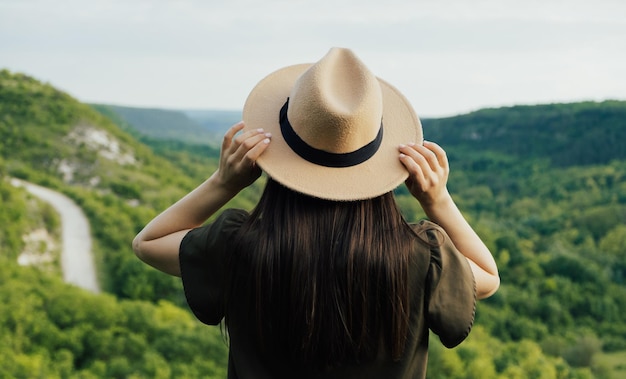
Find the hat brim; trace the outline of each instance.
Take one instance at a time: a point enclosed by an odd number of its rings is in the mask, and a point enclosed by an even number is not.
[[[380,147],[374,156],[362,163],[351,167],[327,167],[314,164],[302,158],[291,149],[284,140],[280,130],[279,112],[289,96],[296,81],[312,64],[299,64],[280,69],[267,76],[254,87],[246,100],[243,111],[243,119],[246,130],[262,128],[267,132],[273,133],[271,143],[257,161],[260,168],[276,181],[295,191],[319,198],[340,201],[358,200],[376,197],[393,190],[408,178],[408,173],[399,159],[398,145],[410,142],[422,143],[423,135],[421,124],[409,102],[397,89],[378,77],[383,97],[383,138]]]

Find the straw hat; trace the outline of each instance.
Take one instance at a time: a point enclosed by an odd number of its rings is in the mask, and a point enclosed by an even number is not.
[[[351,50],[333,47],[321,60],[313,64],[302,64],[285,67],[270,74],[254,87],[244,105],[243,114],[246,129],[262,128],[272,134],[272,142],[256,162],[270,177],[292,190],[323,199],[347,201],[372,198],[393,190],[409,176],[399,159],[398,145],[410,142],[422,142],[423,137],[420,121],[406,98],[395,88],[383,80],[376,78]]]

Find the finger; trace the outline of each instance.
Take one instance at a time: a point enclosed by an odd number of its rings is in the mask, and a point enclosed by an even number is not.
[[[407,170],[409,174],[409,181],[417,183],[424,183],[426,179],[425,178],[424,172],[422,168],[415,160],[413,156],[402,153],[400,155],[400,160]]]
[[[248,130],[243,132],[238,135],[232,140],[232,144],[230,146],[230,154],[234,154],[238,152],[241,147],[247,140],[256,136],[261,135],[264,133],[263,129],[254,129]],[[245,152],[239,152],[239,158],[241,158]]]
[[[439,165],[446,170],[450,169],[449,168],[449,164],[447,156],[447,154],[443,148],[437,144],[433,142],[429,141],[424,141],[424,146],[430,150],[436,155]]]
[[[249,163],[255,163],[256,161],[266,149],[270,143],[271,136],[268,132],[264,136],[265,138],[263,139],[248,150],[243,159]]]
[[[438,158],[434,151],[430,150],[428,147],[421,145],[417,145],[415,144],[411,146],[424,158],[428,165],[428,168],[436,172],[441,168]]]
[[[224,150],[228,148],[231,144],[232,141],[234,137],[239,131],[243,129],[245,125],[243,121],[240,121],[229,128],[227,132],[225,134],[223,138],[222,145],[222,149]]]
[[[265,133],[260,129],[259,130],[246,132],[242,136],[237,138],[237,148],[235,152],[230,156],[234,162],[246,161],[247,165],[254,162],[249,159],[249,154],[251,150],[261,143],[266,143],[263,141],[268,140],[267,143],[269,143],[269,139],[271,138],[271,134]]]
[[[431,171],[433,170],[429,162],[423,152],[418,149],[421,148],[426,151],[428,150],[424,148],[420,145],[417,145],[413,143],[408,143],[410,144],[400,146],[400,152],[406,155],[412,159],[414,163],[420,166],[422,172]]]

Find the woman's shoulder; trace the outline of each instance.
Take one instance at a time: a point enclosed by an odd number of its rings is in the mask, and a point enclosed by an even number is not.
[[[223,220],[238,221],[245,221],[249,217],[249,213],[246,210],[237,208],[229,208],[225,210],[218,216],[218,220],[223,219]]]
[[[425,219],[411,225],[413,232],[419,239],[415,253],[422,256],[422,259],[427,259],[433,264],[440,266],[442,261],[446,260],[448,255],[462,257],[462,255],[457,249],[444,229],[434,222]]]
[[[248,220],[249,216],[248,212],[242,209],[234,208],[229,208],[220,213],[218,217],[213,221],[209,223],[206,227],[210,229],[215,233],[225,233],[229,234],[237,230]]]
[[[416,223],[411,223],[410,226],[415,234],[430,244],[440,244],[444,242],[447,236],[446,232],[442,227],[435,223],[427,219],[423,219]]]
[[[225,241],[232,237],[240,228],[249,216],[248,212],[242,209],[230,208],[220,213],[215,219],[204,225],[189,231],[182,241],[181,248],[193,246],[200,250],[204,250],[207,244],[214,244],[219,241]]]

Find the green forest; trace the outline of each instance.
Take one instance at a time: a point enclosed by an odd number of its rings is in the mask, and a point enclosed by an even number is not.
[[[225,378],[228,342],[220,327],[208,327],[195,320],[185,304],[180,280],[160,273],[138,261],[131,250],[131,239],[152,217],[200,183],[215,169],[219,152],[210,144],[191,144],[182,131],[173,138],[138,130],[111,108],[80,103],[71,96],[26,75],[2,70],[0,74],[0,345],[0,378]],[[453,350],[444,349],[434,335],[431,344],[428,379],[482,378],[623,378],[626,374],[626,145],[626,101],[608,101],[486,109],[455,117],[423,120],[425,138],[439,143],[447,150],[451,163],[450,192],[497,259],[502,279],[501,288],[493,297],[478,303],[475,326],[468,340]],[[10,182],[10,178],[22,179],[63,192],[83,208],[91,224],[99,279],[105,293],[93,294],[63,283],[57,261],[47,265],[24,266],[17,263],[28,233],[42,227],[59,239],[59,219],[53,210]],[[402,186],[395,193],[407,220],[416,221],[424,216],[419,205]],[[252,209],[262,187],[262,180],[238,195],[228,206]]]

